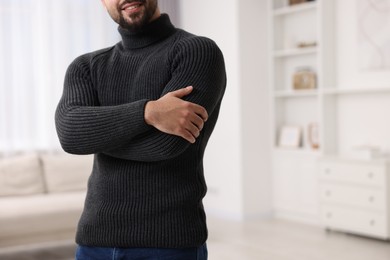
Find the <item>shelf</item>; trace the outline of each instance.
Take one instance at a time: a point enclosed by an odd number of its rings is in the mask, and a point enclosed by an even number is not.
[[[306,55],[315,54],[318,52],[318,48],[316,47],[309,47],[305,48],[300,48],[292,49],[280,50],[274,51],[274,57],[277,58],[281,58],[295,56]]]
[[[325,154],[327,155],[322,155],[320,159],[324,161],[330,160],[333,161],[339,161],[352,163],[357,164],[365,164],[368,162],[374,164],[382,164],[388,162],[389,162],[390,158],[389,158],[385,156],[377,158],[365,159],[357,158],[353,158],[346,156],[345,156],[338,154]]]
[[[390,93],[390,86],[388,87],[384,87],[366,88],[368,87],[362,88],[346,88],[342,89],[338,88],[332,88],[324,89],[323,91],[324,95],[344,95],[359,94],[363,94]]]
[[[288,15],[297,13],[305,11],[314,10],[316,9],[317,5],[316,1],[312,1],[314,2],[309,2],[295,5],[282,7],[282,8],[275,9],[273,12],[273,14],[275,17]]]
[[[289,148],[277,147],[277,146],[273,148],[274,153],[286,154],[292,154],[310,156],[319,156],[321,155],[321,151],[317,149],[317,150],[306,148]]]
[[[298,90],[280,91],[275,91],[274,94],[275,98],[290,98],[309,97],[317,97],[318,95],[318,90],[316,89],[312,89],[314,90]]]

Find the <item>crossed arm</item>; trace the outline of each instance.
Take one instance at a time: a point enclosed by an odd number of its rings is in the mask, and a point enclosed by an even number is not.
[[[204,125],[208,118],[207,110],[203,107],[194,103],[182,100],[186,96],[192,92],[193,88],[192,86],[188,86],[188,87],[171,92],[170,92],[159,99],[155,101],[150,101],[146,104],[145,111],[145,121],[147,124],[152,126],[164,133],[179,136],[191,143],[195,143],[196,139],[200,135],[200,131],[203,129]]]
[[[191,49],[197,48],[195,56],[187,54],[187,45],[182,46],[173,60],[173,69],[172,78],[158,100],[141,100],[131,103],[115,106],[99,106],[97,96],[92,83],[85,72],[87,68],[79,62],[70,66],[65,82],[64,93],[56,112],[56,123],[59,139],[65,151],[76,154],[103,153],[119,158],[131,160],[146,161],[157,161],[174,157],[185,151],[188,147],[200,134],[208,117],[220,101],[224,92],[226,81],[223,58],[218,48],[212,41],[202,41],[197,43]],[[194,87],[182,88],[193,84]]]

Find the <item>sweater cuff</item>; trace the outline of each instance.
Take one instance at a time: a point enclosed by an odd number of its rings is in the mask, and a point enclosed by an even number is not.
[[[135,111],[135,112],[132,116],[132,120],[130,117],[129,119],[135,124],[133,125],[137,127],[137,132],[140,133],[142,133],[152,129],[152,126],[148,125],[145,120],[145,109],[147,102],[151,101],[147,99],[142,99],[144,100],[135,101],[137,102],[132,103],[131,108],[130,107],[128,108],[132,110],[130,111]]]

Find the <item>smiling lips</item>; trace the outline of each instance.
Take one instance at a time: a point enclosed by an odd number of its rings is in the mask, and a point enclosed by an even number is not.
[[[132,2],[134,3],[125,4],[122,8],[123,11],[125,11],[130,14],[133,13],[138,12],[140,8],[143,4],[140,2]]]

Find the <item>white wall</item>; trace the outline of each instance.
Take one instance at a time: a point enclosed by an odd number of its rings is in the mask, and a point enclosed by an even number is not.
[[[180,18],[178,10],[179,2],[181,0],[159,0],[158,3],[161,13],[168,13],[170,17],[171,22],[176,25],[178,25],[180,22]]]
[[[368,5],[372,4],[371,1],[363,0],[343,0],[341,1],[335,1],[336,5],[336,31],[335,29],[337,55],[335,56],[338,69],[337,77],[338,79],[337,85],[341,88],[365,87],[369,86],[376,87],[388,87],[390,84],[390,72],[389,68],[369,71],[359,70],[359,62],[364,52],[358,53],[364,49],[359,49],[359,29],[365,29],[366,31],[360,33],[360,35],[367,35],[375,46],[380,42],[376,38],[378,34],[389,42],[388,25],[390,21],[388,7],[388,1],[380,1],[373,5],[378,8],[378,13],[369,13],[363,14],[359,9],[359,3]],[[378,19],[379,24],[372,23],[370,27],[369,19],[374,15],[382,14]],[[374,31],[372,26],[379,27]]]
[[[209,213],[238,219],[267,214],[269,213],[269,175],[268,114],[266,70],[266,31],[266,1],[250,0],[246,1],[230,0],[216,0],[212,1],[200,0],[187,0],[180,2],[180,19],[182,28],[196,34],[212,38],[218,45],[224,54],[227,73],[228,83],[218,123],[205,154],[205,174],[209,189],[208,193],[204,201],[206,209]]]
[[[240,119],[241,110],[240,105],[239,72],[239,56],[238,25],[237,21],[238,17],[236,0],[218,0],[214,1],[200,0],[188,0],[180,3],[180,19],[182,28],[195,34],[205,36],[211,38],[218,44],[224,55],[227,73],[228,83],[218,122],[213,135],[206,150],[205,159],[205,174],[209,189],[208,195],[205,200],[205,207],[210,211],[220,214],[226,214],[235,218],[241,217],[242,203],[242,199],[241,180],[240,175],[242,170],[241,147],[241,142],[240,138],[241,134]]]
[[[238,2],[239,7],[240,71],[241,110],[242,141],[243,177],[243,210],[246,217],[252,217],[260,215],[268,215],[271,210],[271,177],[270,162],[271,158],[269,149],[271,141],[271,136],[269,124],[270,120],[268,78],[267,80],[268,70],[267,62],[268,56],[268,38],[267,9],[268,5],[266,0],[246,0]]]
[[[366,70],[359,68],[359,62],[363,55],[368,55],[359,48],[359,35],[365,34],[371,40],[374,45],[380,43],[376,41],[378,35],[384,39],[388,39],[389,35],[389,30],[388,26],[390,19],[386,12],[372,13],[366,11],[370,9],[359,10],[359,4],[365,5],[369,5],[371,1],[355,0],[345,0],[341,1],[335,1],[336,5],[336,28],[335,32],[336,48],[335,62],[337,69],[337,86],[344,89],[364,87],[362,88],[390,87],[390,68]],[[375,146],[388,153],[390,152],[390,121],[387,120],[390,109],[390,91],[381,93],[340,96],[336,100],[338,114],[337,115],[337,128],[339,155],[349,157],[354,147],[365,145]],[[388,9],[389,1],[384,1],[378,6],[380,11],[384,8]],[[385,15],[378,17],[376,22],[369,19],[378,14]],[[376,26],[378,22],[380,26],[375,29],[371,26]],[[359,31],[364,28],[366,32]]]

